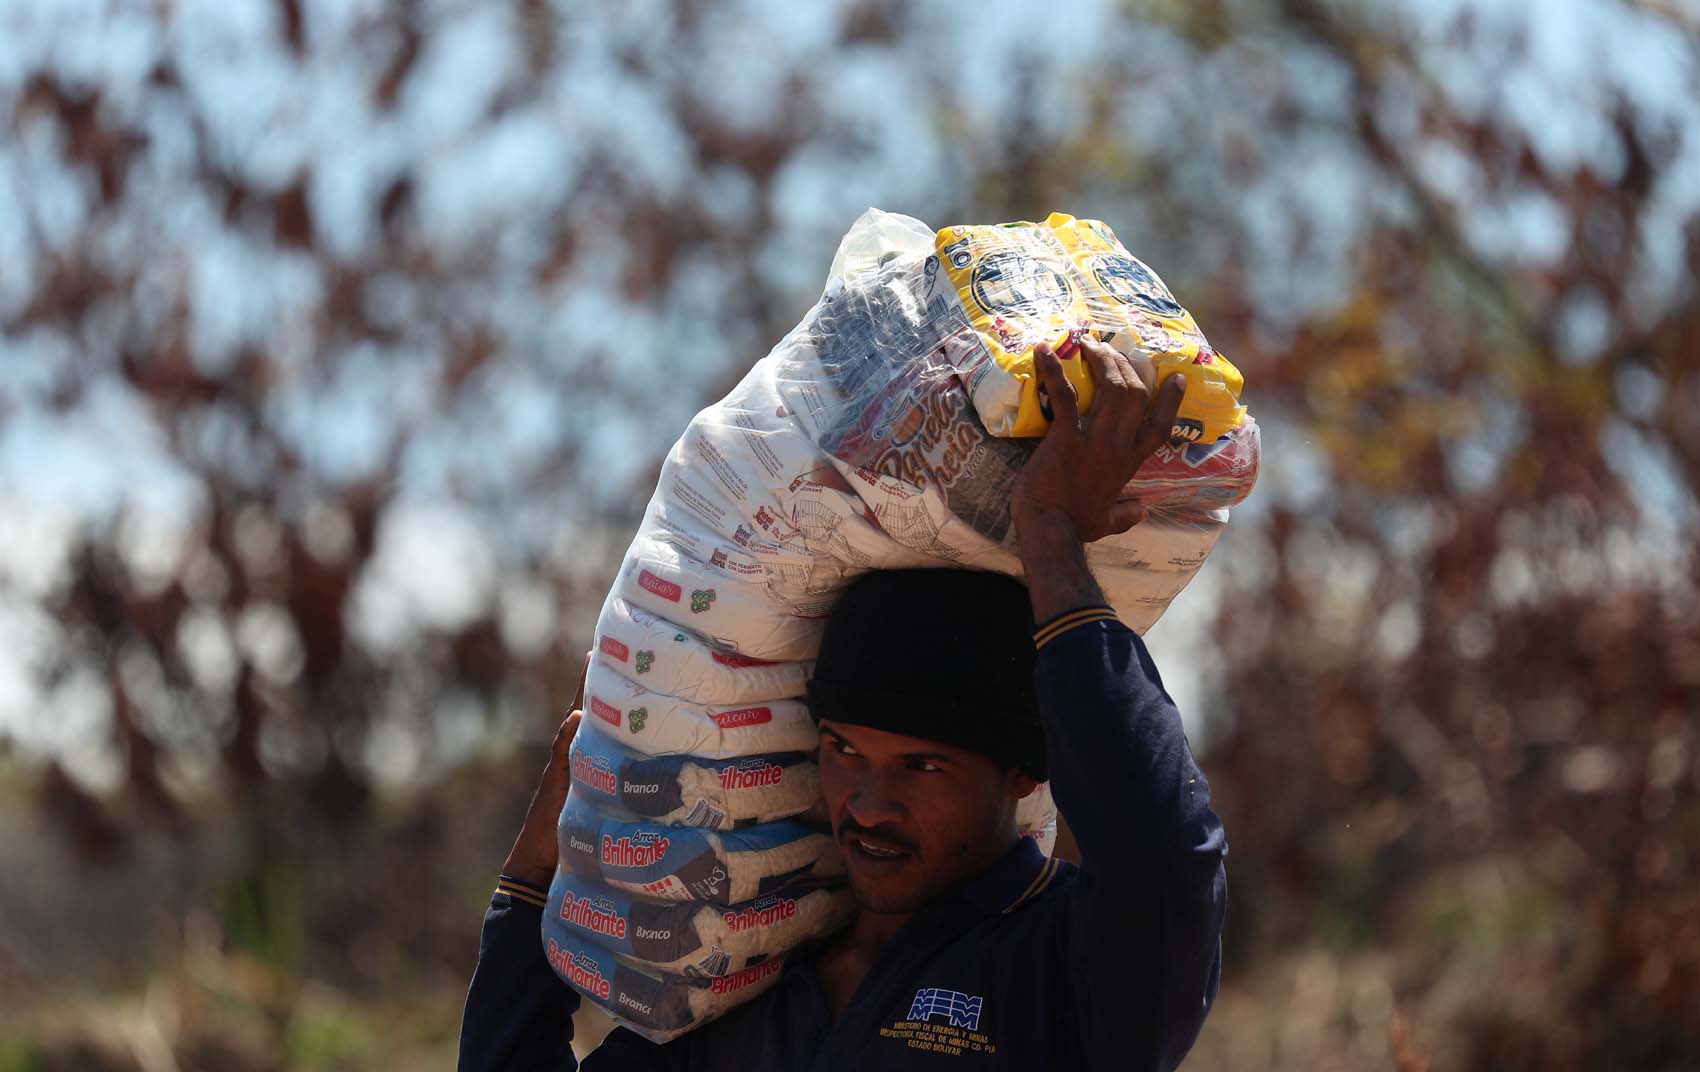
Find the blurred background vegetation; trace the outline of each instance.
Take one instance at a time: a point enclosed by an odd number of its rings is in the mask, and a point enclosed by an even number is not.
[[[1186,711],[1234,845],[1225,985],[1191,1069],[1693,1069],[1700,1065],[1700,12],[1695,0],[1219,0],[573,4],[537,0],[8,0],[0,3],[0,1070],[448,1068],[483,904],[571,690],[601,596],[672,438],[796,322],[816,297],[838,237],[868,204],[943,224],[1096,215],[1159,271],[1244,375],[1265,439],[1265,477],[1203,573],[1149,638]]]

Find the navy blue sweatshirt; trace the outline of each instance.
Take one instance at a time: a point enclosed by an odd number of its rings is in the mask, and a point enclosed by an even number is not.
[[[786,1072],[817,1070],[1158,1069],[1175,1068],[1190,1050],[1217,991],[1225,899],[1224,834],[1170,698],[1142,641],[1103,606],[1062,614],[1039,628],[1036,674],[1054,796],[1081,849],[1082,867],[1044,858],[1031,840],[1022,839],[986,873],[916,913],[880,955],[841,1016],[835,1021],[809,955],[793,956],[777,986],[721,1018],[661,1047],[618,1029],[584,1061],[584,1072]],[[461,1072],[573,1069],[570,1016],[579,998],[548,968],[539,937],[544,891],[503,877],[485,919],[479,959],[464,1011],[460,1052]]]

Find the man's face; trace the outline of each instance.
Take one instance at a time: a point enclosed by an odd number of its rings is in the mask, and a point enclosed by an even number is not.
[[[1008,849],[1015,836],[1015,805],[1037,785],[1031,778],[999,766],[984,756],[942,743],[854,725],[823,721],[819,763],[821,783],[835,838],[844,854],[853,891],[862,908],[883,913],[909,913],[983,870]]]

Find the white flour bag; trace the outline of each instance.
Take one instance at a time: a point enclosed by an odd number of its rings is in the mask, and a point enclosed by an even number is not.
[[[748,657],[716,648],[692,632],[643,609],[632,606],[615,594],[610,596],[598,620],[595,650],[602,664],[654,692],[705,705],[736,706],[755,700],[803,695],[811,665],[810,661],[776,662]]]
[[[745,702],[735,705],[701,705],[650,690],[618,673],[606,660],[593,657],[586,681],[586,730],[616,738],[622,746],[651,755],[687,755],[715,758],[814,750],[818,744],[818,730],[801,699],[777,699]]]

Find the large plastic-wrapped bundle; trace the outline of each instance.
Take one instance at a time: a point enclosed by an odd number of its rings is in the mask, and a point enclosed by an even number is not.
[[[872,569],[957,565],[1020,575],[1008,505],[1016,476],[1050,421],[1049,403],[1033,372],[1033,346],[1051,344],[1088,410],[1094,387],[1077,353],[1086,333],[1189,381],[1170,440],[1125,490],[1149,510],[1144,523],[1088,548],[1088,558],[1111,604],[1136,631],[1148,629],[1197,571],[1256,478],[1261,453],[1257,427],[1237,401],[1242,380],[1148,268],[1129,254],[1103,224],[1055,214],[1043,224],[948,228],[936,234],[915,219],[869,210],[843,239],[819,303],[727,397],[697,414],[666,456],[660,480],[598,620],[584,731],[574,749],[575,789],[560,819],[561,864],[546,913],[543,936],[555,971],[634,1030],[658,1041],[674,1037],[764,990],[796,944],[827,934],[849,916],[836,846],[818,823],[814,725],[801,698],[828,612],[853,577]],[[1056,813],[1043,786],[1017,812],[1024,832],[1050,849]]]
[[[1150,271],[1120,247],[1103,224],[1054,215],[1048,223],[932,231],[911,218],[870,211],[845,236],[821,301],[725,399],[699,413],[665,459],[661,479],[614,589],[617,596],[744,658],[791,664],[812,658],[827,611],[850,577],[869,569],[953,564],[1019,574],[1008,507],[1011,488],[1036,439],[1017,438],[1048,410],[1032,374],[1031,346],[1045,340],[1066,354],[1080,331],[1155,360],[1160,377],[1180,371],[1190,382],[1171,443],[1146,465],[1127,491],[1150,509],[1149,519],[1128,533],[1095,543],[1087,552],[1108,598],[1133,628],[1145,631],[1196,571],[1225,526],[1228,508],[1251,491],[1261,458],[1257,426],[1237,403],[1240,377]],[[1063,362],[1089,406],[1091,393],[1082,361]]]

